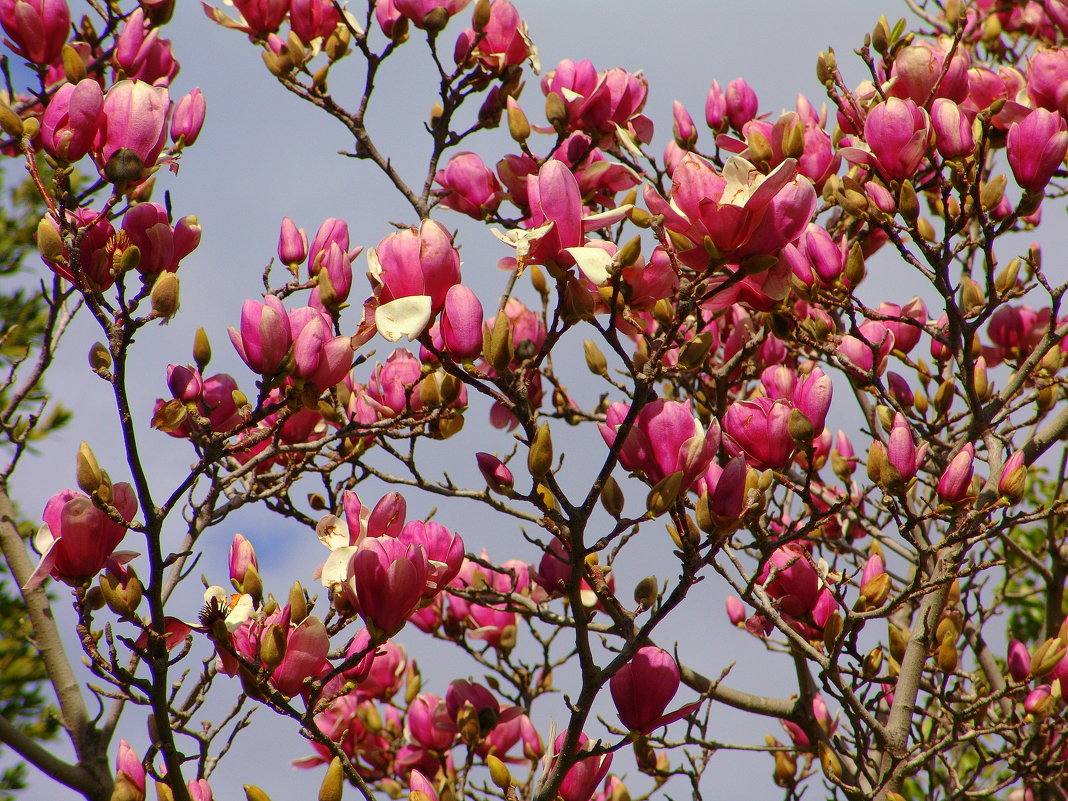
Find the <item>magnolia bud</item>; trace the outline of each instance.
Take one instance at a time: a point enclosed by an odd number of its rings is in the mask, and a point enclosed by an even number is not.
[[[843,619],[839,613],[835,611],[830,616],[824,626],[823,635],[823,641],[825,648],[829,651],[833,649],[844,627]]]
[[[1048,639],[1036,647],[1031,657],[1031,678],[1040,679],[1047,675],[1058,664],[1068,651],[1061,639],[1057,637]]]
[[[176,274],[171,272],[161,272],[154,282],[150,295],[152,310],[155,315],[164,319],[171,319],[179,308],[179,280]]]
[[[24,126],[23,121],[19,115],[6,104],[0,102],[0,128],[7,135],[16,140],[20,139],[23,135],[24,131]]]
[[[271,801],[270,797],[261,789],[258,787],[250,785],[244,785],[243,787],[247,801]]]
[[[334,757],[327,770],[319,790],[318,801],[341,801],[343,793],[345,777],[342,763],[339,757]]]
[[[998,293],[1004,294],[1016,286],[1021,262],[1020,258],[1013,258],[995,277],[995,288]]]
[[[659,585],[655,576],[650,575],[643,579],[636,585],[633,595],[635,601],[641,609],[650,609],[655,602],[658,596]]]
[[[666,512],[674,503],[678,495],[684,475],[682,471],[677,471],[658,481],[649,492],[646,505],[651,516],[656,517]]]
[[[531,128],[528,120],[522,109],[518,105],[513,102],[509,102],[507,108],[507,118],[509,133],[513,140],[521,144],[529,138],[531,132]]]
[[[818,745],[820,763],[824,774],[829,778],[833,780],[840,780],[842,773],[842,767],[840,759],[831,747],[825,742],[820,741]]]
[[[260,640],[259,653],[259,658],[270,671],[279,666],[285,658],[287,639],[285,631],[278,624],[271,624],[264,632]]]
[[[491,754],[485,758],[486,765],[489,769],[491,779],[496,786],[502,790],[507,791],[513,784],[511,775],[507,766],[498,758]]]
[[[916,223],[919,215],[919,201],[914,187],[911,181],[905,179],[901,185],[898,196],[897,204],[899,213],[908,223]]]
[[[603,353],[594,341],[588,339],[584,341],[584,350],[587,368],[595,375],[607,376],[607,362]]]
[[[621,489],[617,481],[610,474],[606,479],[601,491],[601,501],[602,505],[609,515],[617,519],[623,511],[625,500]]]
[[[107,370],[111,367],[112,361],[110,353],[107,347],[100,342],[96,342],[91,347],[89,351],[88,359],[90,367],[95,371]]]
[[[878,674],[884,660],[884,655],[881,647],[877,647],[868,652],[863,661],[862,666],[862,673],[865,678],[870,680]]]
[[[546,104],[545,111],[547,120],[558,133],[565,131],[567,126],[567,110],[563,98],[555,92],[549,92],[546,98]]]
[[[199,327],[196,331],[194,336],[193,355],[194,361],[200,371],[204,370],[210,361],[212,355],[210,343],[207,335],[203,327]]]
[[[37,227],[36,240],[37,246],[43,258],[49,261],[60,263],[66,263],[66,251],[61,234],[51,222],[45,217],[39,223]]]
[[[103,476],[96,458],[90,446],[84,440],[80,445],[76,457],[76,480],[80,489],[88,495],[93,495],[101,485]]]
[[[530,445],[528,456],[528,468],[533,478],[538,479],[548,473],[552,466],[553,458],[553,447],[548,423],[543,423],[536,431]]]
[[[982,185],[980,192],[980,203],[985,210],[990,211],[997,207],[1003,197],[1007,182],[1007,177],[1003,174],[999,174],[986,183]]]
[[[309,613],[307,598],[304,590],[299,581],[294,582],[289,591],[288,602],[291,612],[291,624],[298,625],[306,619]]]
[[[506,371],[514,356],[514,347],[508,317],[502,309],[496,317],[492,328],[485,328],[483,339],[483,352],[493,368],[500,373]]]

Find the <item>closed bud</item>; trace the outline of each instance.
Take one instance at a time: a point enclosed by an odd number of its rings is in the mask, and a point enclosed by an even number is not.
[[[881,55],[886,55],[890,42],[890,28],[887,20],[885,16],[881,15],[871,34],[871,45]]]
[[[179,308],[179,280],[176,274],[171,272],[161,272],[153,284],[150,296],[152,310],[155,315],[164,319],[171,319]]]
[[[268,669],[272,670],[282,663],[285,657],[287,641],[286,633],[280,625],[271,624],[264,632],[260,641],[259,652],[259,658]]]
[[[7,104],[0,102],[0,129],[7,135],[17,141],[24,135],[24,123],[20,116],[11,108]]]
[[[659,585],[655,576],[650,575],[643,579],[636,585],[633,595],[635,603],[642,609],[648,609],[652,607],[658,596]]]
[[[513,100],[507,103],[507,119],[509,134],[514,141],[521,144],[525,142],[529,137],[532,130],[527,117],[521,108]]]
[[[303,588],[298,580],[291,587],[289,592],[288,601],[291,612],[291,624],[298,625],[306,619],[309,613],[307,597]]]
[[[47,260],[58,263],[66,263],[66,251],[60,231],[45,217],[39,223],[37,227],[36,242],[42,257]]]
[[[789,413],[787,424],[787,430],[792,440],[799,445],[810,444],[815,433],[813,423],[800,409],[792,408]]]
[[[508,317],[502,309],[495,319],[492,329],[484,329],[483,353],[497,372],[502,373],[507,370],[509,365],[514,357],[514,347]]]
[[[194,340],[192,353],[194,361],[198,369],[203,372],[210,361],[212,355],[210,343],[207,335],[203,327],[198,327],[194,335]]]
[[[824,626],[823,633],[823,642],[825,647],[829,652],[833,649],[844,627],[844,623],[841,615],[836,610],[830,616]]]
[[[842,767],[840,759],[831,747],[825,742],[821,741],[818,745],[820,763],[823,773],[831,780],[840,780],[842,773]]]
[[[835,201],[847,213],[855,217],[863,219],[867,215],[868,203],[868,199],[865,193],[848,188],[845,188],[835,194]]]
[[[985,294],[979,284],[967,276],[963,276],[960,285],[960,305],[966,317],[972,317],[979,313],[986,304]]]
[[[940,670],[946,673],[951,673],[956,670],[958,663],[958,651],[952,639],[946,639],[941,641],[936,652],[936,661]]]
[[[85,62],[77,50],[68,44],[65,44],[62,49],[62,62],[65,76],[68,82],[72,84],[76,84],[87,77],[87,70]]]
[[[866,273],[865,262],[862,249],[860,243],[854,243],[848,256],[843,274],[846,280],[851,287],[856,287],[864,278]]]
[[[639,228],[649,228],[653,223],[653,216],[647,211],[636,206],[628,212],[628,219]]]
[[[1018,450],[1006,460],[998,487],[1000,496],[1007,502],[1011,504],[1018,504],[1023,498],[1025,493],[1028,471],[1023,452]]]
[[[860,599],[865,605],[867,609],[874,609],[880,607],[886,600],[890,591],[890,578],[889,574],[884,572],[873,577],[862,586],[860,590]]]
[[[545,275],[539,266],[535,265],[530,268],[530,275],[532,286],[543,298],[548,296],[549,290]]]
[[[907,629],[896,626],[892,623],[888,623],[888,641],[891,657],[899,662],[903,659],[908,642],[910,638],[910,633]]]
[[[546,104],[545,111],[547,120],[558,133],[565,131],[567,127],[567,110],[563,98],[555,92],[550,92],[546,97]]]
[[[507,766],[498,758],[492,754],[487,756],[485,761],[490,773],[491,781],[501,790],[507,791],[513,784],[511,775]]]
[[[930,221],[921,217],[916,224],[917,231],[922,239],[928,242],[934,242],[938,239],[936,233]]]
[[[116,274],[123,275],[139,267],[141,258],[140,249],[135,245],[131,245],[120,252],[116,251],[113,261],[113,270]]]
[[[345,778],[344,769],[340,758],[334,757],[327,770],[319,790],[318,801],[341,801],[342,798]]]
[[[595,342],[588,339],[584,341],[584,352],[587,366],[592,374],[607,377],[607,363],[606,358]]]
[[[826,85],[833,84],[834,78],[834,74],[837,68],[836,59],[833,48],[828,51],[820,53],[817,60],[817,77],[821,84]]]
[[[917,387],[914,390],[913,406],[920,416],[925,416],[929,407],[927,396],[921,388]]]
[[[914,187],[911,181],[903,180],[899,191],[897,204],[899,213],[908,223],[916,223],[919,215],[919,201]]]
[[[548,423],[543,423],[536,431],[531,441],[528,456],[528,469],[534,479],[539,479],[548,473],[552,466],[553,458],[553,447]]]
[[[768,140],[764,135],[753,127],[746,138],[746,143],[748,147],[749,159],[752,163],[757,164],[764,162],[769,162],[773,157],[774,153]]]
[[[261,789],[259,787],[251,785],[244,785],[243,787],[247,801],[271,801],[270,797]]]
[[[88,356],[89,365],[95,371],[106,370],[110,368],[112,364],[112,360],[110,352],[106,346],[100,342],[96,342],[91,346]]]
[[[945,415],[949,410],[952,404],[955,394],[955,379],[948,379],[939,385],[934,397],[934,406],[936,411],[939,416]]]
[[[792,787],[795,783],[795,777],[797,769],[797,762],[795,757],[792,753],[787,751],[778,750],[773,752],[774,762],[773,780],[779,787]],[[779,747],[783,745],[773,737],[766,735],[765,740],[768,747]]]
[[[1051,672],[1064,657],[1068,650],[1063,641],[1058,637],[1048,639],[1036,647],[1031,657],[1031,676],[1035,679],[1041,679]]]
[[[874,440],[869,448],[866,465],[868,478],[875,484],[882,486],[885,481],[884,474],[889,466],[885,447],[881,441]]]
[[[630,238],[618,251],[615,258],[618,263],[621,267],[628,267],[634,264],[641,255],[641,235]]]
[[[868,652],[863,661],[862,666],[862,673],[865,678],[870,680],[877,676],[882,666],[884,659],[884,653],[880,647],[877,647]]]
[[[614,518],[618,518],[623,511],[625,500],[621,489],[617,481],[610,474],[605,481],[601,491],[601,503],[607,513]]]
[[[1019,258],[1014,258],[1000,271],[995,275],[995,288],[998,293],[1003,294],[1016,287],[1021,261]]]
[[[712,347],[715,343],[716,334],[710,331],[705,331],[695,336],[683,345],[679,352],[678,363],[686,369],[697,369],[704,364]]]
[[[980,190],[980,202],[985,211],[990,211],[996,208],[1003,198],[1007,182],[1007,177],[1003,174],[999,174],[983,185]]]
[[[662,326],[668,327],[674,318],[674,308],[669,300],[665,299],[661,299],[656,302],[652,311],[654,319]]]
[[[647,498],[647,508],[652,517],[656,517],[666,512],[674,503],[681,488],[682,480],[684,475],[683,471],[676,471],[657,482],[650,491]]]
[[[91,448],[84,440],[80,445],[76,457],[76,480],[80,490],[91,496],[100,487],[103,477],[101,469]]]
[[[106,597],[99,586],[93,586],[87,591],[84,599],[84,603],[86,607],[94,611],[102,609],[106,604]]]

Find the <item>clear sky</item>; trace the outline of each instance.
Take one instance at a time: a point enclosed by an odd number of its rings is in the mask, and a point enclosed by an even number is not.
[[[191,0],[181,0],[168,32],[183,67],[171,90],[176,98],[198,84],[208,100],[208,118],[200,141],[183,156],[178,177],[163,176],[159,189],[170,189],[175,215],[197,214],[203,227],[202,245],[182,265],[182,310],[169,326],[147,329],[139,339],[134,396],[145,429],[146,461],[159,488],[174,485],[193,456],[187,444],[147,430],[153,399],[164,393],[164,366],[169,362],[189,362],[193,330],[206,327],[216,354],[211,371],[228,370],[250,391],[253,380],[230,348],[225,326],[236,324],[242,300],[258,296],[263,268],[274,254],[281,217],[288,215],[312,234],[325,217],[339,217],[349,222],[353,244],[373,245],[393,230],[391,222],[412,223],[412,214],[371,165],[336,155],[353,144],[340,125],[281,90],[264,68],[260,56],[241,34],[214,26]],[[818,106],[822,95],[814,73],[817,52],[833,44],[843,63],[883,12],[893,20],[905,10],[892,0],[720,0],[678,0],[662,4],[629,0],[516,0],[547,70],[563,58],[590,58],[597,68],[643,69],[651,87],[645,111],[657,124],[656,153],[670,137],[672,100],[681,100],[699,124],[702,139],[712,137],[701,123],[709,83],[744,76],[759,94],[761,112],[779,113],[802,91]],[[48,496],[72,484],[77,442],[86,438],[116,481],[127,476],[115,446],[114,414],[106,386],[89,373],[84,357],[98,334],[85,318],[68,337],[48,384],[77,411],[73,428],[52,440],[16,475],[15,492],[27,516],[38,514]],[[743,689],[778,694],[786,661],[768,659],[753,639],[729,626],[722,612],[722,596],[709,581],[669,632],[683,657],[711,676],[738,662],[730,680]],[[287,723],[262,710],[212,779],[217,800],[238,799],[244,782],[263,785],[277,801],[314,794],[320,776],[295,772],[289,762],[309,751]],[[422,125],[431,105],[429,62],[422,42],[412,40],[387,66],[369,128],[400,169],[410,174],[427,152]],[[258,547],[267,587],[282,595],[297,577],[311,585],[311,570],[326,556],[311,533],[262,512],[249,511],[213,529],[200,569],[218,584],[226,579],[225,551],[235,530],[244,532]],[[446,225],[459,228],[465,279],[486,301],[499,293],[503,278],[494,265],[507,251],[485,229],[443,209],[437,216]],[[720,754],[708,771],[706,799],[762,797],[772,791],[768,755]],[[495,558],[537,558],[513,527],[443,504],[438,520],[461,531],[471,551],[487,547]],[[471,411],[464,435],[436,452],[439,465],[474,483],[476,473],[455,454],[508,448],[506,436],[488,429],[483,412]],[[413,630],[401,638],[423,662],[428,690],[443,693],[449,678],[466,676],[474,669]],[[762,744],[764,732],[784,737],[770,721],[755,721],[721,708],[712,710],[718,739]],[[650,526],[640,562],[620,567],[621,593],[659,564],[667,576],[670,545],[664,532]],[[144,712],[132,708],[120,729],[140,753],[145,747]],[[490,164],[509,150],[507,138],[490,134],[472,143]],[[341,69],[331,79],[330,89],[341,103],[357,98]],[[36,778],[26,798],[70,798]],[[522,99],[533,120],[543,103],[532,79]],[[193,619],[199,594],[194,586],[176,614]],[[369,294],[360,257],[352,299]],[[412,513],[426,512],[435,503],[409,493]],[[468,13],[444,34],[447,54]],[[389,351],[380,339],[372,344],[382,359]],[[380,492],[371,487],[363,495],[376,500]],[[57,614],[67,615],[66,601],[60,601]],[[593,392],[576,378],[578,392]],[[568,467],[580,475],[581,459]]]

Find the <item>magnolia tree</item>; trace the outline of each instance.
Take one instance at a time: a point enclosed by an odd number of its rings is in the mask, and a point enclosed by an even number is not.
[[[43,214],[36,226],[41,323],[10,359],[1,390],[0,542],[74,758],[64,760],[5,709],[0,741],[53,780],[94,801],[211,800],[213,772],[248,726],[289,726],[307,739],[308,795],[443,799],[605,801],[702,793],[730,749],[762,750],[782,795],[858,799],[1066,798],[1068,635],[1065,620],[1068,319],[1061,312],[1065,272],[1020,235],[1062,209],[1068,130],[1068,2],[923,1],[913,8],[916,29],[881,18],[855,53],[867,80],[847,84],[830,50],[815,61],[827,98],[798,98],[795,110],[770,114],[744,79],[711,84],[702,116],[675,103],[667,147],[655,147],[642,75],[568,59],[543,72],[520,11],[507,0],[243,1],[204,11],[265,62],[265,75],[351,133],[354,158],[379,168],[409,207],[409,218],[360,255],[343,220],[327,219],[312,237],[286,217],[267,272],[247,275],[250,299],[231,313],[228,344],[248,369],[212,374],[208,335],[198,330],[191,365],[167,354],[150,378],[130,374],[131,356],[152,325],[178,314],[180,264],[200,243],[199,221],[153,199],[154,173],[195,157],[206,98],[168,91],[180,63],[164,34],[175,0],[93,2],[78,22],[64,0],[0,0],[6,47],[33,80],[16,82],[5,60],[4,155],[24,165]],[[111,390],[124,459],[103,466],[84,443],[34,525],[31,552],[19,526],[8,484],[51,419],[44,387],[57,345],[79,314],[99,327],[86,370]],[[430,54],[438,98],[423,132],[431,146],[426,168],[405,174],[365,124],[382,103],[375,81],[395,61]],[[710,585],[722,586],[738,641],[756,638],[779,679],[770,697],[735,688],[728,642],[708,664],[687,663],[667,621],[707,605]],[[235,532],[234,513],[258,503],[307,533],[294,547],[323,548],[321,568],[284,586],[263,586],[253,538]],[[501,287],[476,293],[462,266],[454,232],[460,214],[484,224],[503,266]],[[170,436],[184,440],[192,468],[173,486],[150,473],[143,455]],[[463,519],[480,505],[499,531],[494,556],[464,547]],[[401,643],[430,637],[457,651],[424,678]],[[615,577],[669,540],[668,572],[624,587]],[[766,742],[739,741],[719,720],[725,706],[765,721]],[[260,768],[233,768],[249,801],[269,799]],[[136,380],[168,387],[152,409],[130,400]],[[199,558],[210,538],[231,543],[228,565]],[[440,514],[417,520],[406,508],[422,494],[437,499]],[[439,469],[445,455],[482,480],[461,482]],[[61,631],[51,605],[74,606],[73,631]],[[200,606],[177,590],[206,575]],[[480,426],[480,452],[454,452]],[[19,336],[8,314],[2,342]]]

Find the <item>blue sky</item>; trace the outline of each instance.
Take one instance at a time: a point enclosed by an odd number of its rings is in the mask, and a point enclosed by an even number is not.
[[[145,460],[158,487],[176,484],[193,454],[185,444],[146,429],[153,399],[163,393],[166,362],[189,362],[193,330],[204,325],[215,347],[212,371],[226,370],[251,390],[251,377],[235,356],[224,331],[237,320],[242,301],[260,292],[259,276],[274,253],[281,217],[288,215],[312,234],[325,217],[339,217],[349,222],[353,244],[373,245],[393,230],[390,222],[415,223],[412,214],[371,165],[336,155],[353,144],[340,125],[281,90],[264,68],[259,55],[241,34],[218,28],[201,13],[199,3],[181,0],[168,32],[183,67],[172,89],[175,98],[199,84],[208,100],[208,118],[200,141],[183,156],[178,176],[162,176],[156,200],[169,188],[176,215],[197,214],[204,229],[201,247],[182,264],[182,311],[169,325],[149,328],[139,337],[133,405],[142,417]],[[699,123],[702,139],[711,135],[700,123],[709,83],[744,76],[758,93],[762,113],[792,108],[798,91],[820,104],[815,65],[817,52],[833,44],[843,63],[883,11],[893,20],[904,7],[886,0],[814,0],[786,3],[776,0],[680,0],[670,2],[518,2],[547,70],[563,58],[589,58],[600,70],[616,66],[646,72],[651,89],[645,111],[657,124],[656,153],[670,137],[672,100],[680,100]],[[116,481],[124,478],[109,392],[84,366],[89,345],[100,337],[86,317],[74,327],[59,355],[50,384],[77,411],[74,427],[54,439],[15,477],[15,493],[26,513],[35,515],[49,495],[73,483],[73,454],[80,439],[87,439]],[[708,581],[660,642],[676,639],[683,657],[713,676],[737,661],[730,680],[744,690],[781,693],[784,661],[767,659],[757,642],[730,627],[722,612],[722,596]],[[430,64],[423,44],[414,39],[385,68],[369,128],[404,173],[416,170],[426,151],[422,125],[432,102]],[[262,784],[277,800],[314,792],[319,777],[293,771],[289,762],[309,751],[290,726],[263,710],[212,779],[217,799],[240,798],[242,783]],[[326,556],[311,532],[253,509],[214,529],[199,569],[219,584],[226,578],[225,551],[235,530],[245,533],[258,545],[266,586],[281,595],[296,577],[311,584],[311,570]],[[488,302],[504,283],[494,264],[507,252],[487,230],[443,209],[437,218],[460,231],[465,280]],[[537,559],[514,527],[452,505],[441,505],[438,520],[462,532],[470,550],[489,548],[492,557]],[[716,756],[708,773],[706,798],[759,797],[770,792],[771,758],[742,753]],[[454,455],[509,447],[507,437],[488,428],[475,409],[462,436],[431,452],[431,464],[465,481],[476,482],[474,467]],[[423,662],[429,691],[443,692],[448,678],[468,675],[474,668],[413,631],[401,638]],[[635,561],[621,564],[618,579],[622,593],[650,571],[670,575],[668,535],[651,527]],[[772,723],[713,708],[714,734],[727,741],[762,743],[765,732],[783,736]],[[131,709],[120,730],[140,752],[145,744],[143,711]],[[489,134],[472,142],[490,164],[510,149],[505,136]],[[355,100],[356,86],[340,67],[329,85],[338,101]],[[196,580],[175,611],[187,619],[195,616],[199,584]],[[530,79],[523,100],[533,119],[542,105],[535,79]],[[36,779],[26,798],[68,798]],[[412,515],[427,512],[436,502],[409,494]],[[367,292],[359,258],[353,298]],[[576,444],[600,442],[593,431],[579,433]],[[580,479],[584,462],[575,458],[567,467]],[[576,391],[592,396],[594,389],[576,377]],[[388,351],[380,339],[371,345],[382,359]],[[456,24],[444,34],[450,50]],[[376,499],[381,492],[369,487],[363,497]]]

